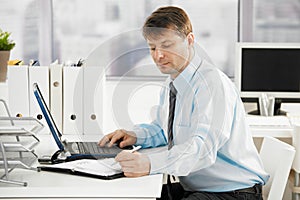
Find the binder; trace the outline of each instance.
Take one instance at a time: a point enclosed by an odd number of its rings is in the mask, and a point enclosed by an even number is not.
[[[66,173],[75,175],[84,176],[101,179],[110,180],[118,178],[125,177],[123,173],[119,164],[115,164],[114,157],[109,159],[96,160],[92,159],[84,159],[66,162],[61,163],[52,165],[44,165],[37,167],[42,171],[49,171],[61,173]]]
[[[29,99],[28,78],[28,66],[26,65],[20,65],[16,66],[8,66],[8,101],[9,109],[13,117],[26,117],[30,116],[29,113]]]
[[[40,121],[46,128],[47,126],[46,121],[43,116],[41,111],[35,99],[33,92],[33,84],[36,83],[38,84],[40,88],[44,95],[44,99],[47,105],[49,106],[49,67],[47,66],[29,66],[28,68],[29,82],[28,86],[29,88],[28,93],[29,91],[29,115]]]
[[[105,71],[103,67],[97,66],[83,66],[84,73],[83,88],[83,97],[84,95],[83,104],[83,134],[103,134],[103,130],[104,102]]]
[[[50,110],[59,131],[62,132],[63,122],[63,64],[54,63],[50,65]]]
[[[83,67],[68,67],[64,66],[63,69],[63,134],[83,134]]]

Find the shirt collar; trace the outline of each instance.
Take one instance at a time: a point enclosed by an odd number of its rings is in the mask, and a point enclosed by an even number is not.
[[[197,53],[196,50],[194,56],[188,66],[173,80],[173,83],[178,93],[182,95],[186,89],[186,87],[190,85],[189,83],[200,65],[202,60],[201,59]],[[172,81],[170,77],[168,82],[170,82]]]

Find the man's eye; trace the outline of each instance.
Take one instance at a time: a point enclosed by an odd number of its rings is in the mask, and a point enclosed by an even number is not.
[[[149,49],[152,51],[155,51],[155,48],[154,47]]]
[[[162,48],[166,49],[164,48],[168,48],[172,45],[170,44],[166,44],[168,45],[163,45]]]

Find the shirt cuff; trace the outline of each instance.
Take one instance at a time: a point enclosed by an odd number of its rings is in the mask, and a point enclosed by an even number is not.
[[[134,126],[133,128],[133,132],[135,133],[137,138],[136,143],[136,145],[140,145],[144,144],[146,139],[146,135],[145,130],[142,130],[144,129],[138,126]]]

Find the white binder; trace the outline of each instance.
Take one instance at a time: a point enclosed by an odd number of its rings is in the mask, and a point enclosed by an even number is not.
[[[12,116],[17,117],[26,117],[30,116],[29,113],[29,100],[28,79],[28,66],[24,65],[22,66],[8,66],[8,97],[9,101],[8,102],[10,111]]]
[[[83,93],[84,98],[83,103],[83,134],[103,134],[103,115],[104,97],[105,71],[103,67],[97,66],[83,66],[84,72]]]
[[[83,134],[83,67],[63,67],[63,123],[63,134]]]
[[[29,66],[28,68],[29,82],[28,87],[29,85],[29,115],[39,120],[46,127],[48,127],[40,108],[34,96],[33,89],[33,84],[36,83],[38,84],[40,89],[43,94],[44,99],[48,107],[49,105],[49,67],[47,66]]]
[[[56,124],[60,132],[62,132],[63,122],[63,65],[61,64],[54,63],[50,65],[50,110]]]

